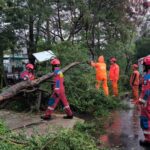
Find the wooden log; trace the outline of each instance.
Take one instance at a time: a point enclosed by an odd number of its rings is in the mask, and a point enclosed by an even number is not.
[[[9,99],[21,92],[21,91],[30,87],[32,87],[36,86],[41,83],[53,77],[54,73],[49,73],[45,75],[44,75],[41,77],[32,81],[23,81],[16,84],[10,87],[0,94],[0,102],[5,100],[8,99]],[[79,62],[74,62],[66,66],[62,69],[61,70],[63,73],[70,69],[71,68],[81,63]]]

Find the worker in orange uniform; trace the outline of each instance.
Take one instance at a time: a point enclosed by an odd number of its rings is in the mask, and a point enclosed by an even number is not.
[[[132,92],[133,98],[132,102],[136,104],[137,102],[138,104],[139,94],[139,79],[140,75],[138,69],[138,65],[137,64],[133,64],[132,66],[133,72],[131,75],[130,80],[130,85],[132,89]]]
[[[98,90],[102,81],[102,85],[104,92],[104,93],[107,97],[109,94],[107,82],[107,78],[106,65],[104,61],[104,57],[102,56],[101,55],[98,59],[98,62],[94,63],[96,62],[91,61],[91,66],[95,67],[96,71],[96,87]]]
[[[117,63],[116,65],[116,61],[117,61],[115,57],[112,57],[110,60],[111,66],[110,67],[109,74],[109,78],[111,82],[113,93],[114,96],[118,96],[118,87],[119,73],[119,67]]]

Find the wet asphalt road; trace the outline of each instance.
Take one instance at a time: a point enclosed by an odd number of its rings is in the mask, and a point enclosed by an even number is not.
[[[140,127],[139,116],[140,113],[136,107],[132,104],[131,103],[129,99],[124,100],[124,102],[131,108],[127,110],[116,111],[112,113],[112,117],[110,121],[107,125],[106,130],[107,134],[100,137],[100,138],[104,143],[104,144],[108,146],[110,150],[150,150],[150,148],[144,148],[139,145],[139,141],[140,139],[144,139],[143,133]]]

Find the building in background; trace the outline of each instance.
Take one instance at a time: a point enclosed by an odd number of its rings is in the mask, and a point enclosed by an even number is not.
[[[16,55],[17,54],[13,55],[4,55],[3,65],[4,63],[4,69],[8,83],[12,82],[12,83],[16,82],[20,80],[20,73],[25,69],[24,67],[27,62],[28,64],[28,59],[27,55],[20,55],[22,54]]]

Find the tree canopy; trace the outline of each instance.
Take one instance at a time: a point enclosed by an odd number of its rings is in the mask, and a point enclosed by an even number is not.
[[[129,55],[135,53],[134,48],[134,41],[138,35],[138,28],[145,29],[141,27],[142,20],[145,16],[147,9],[146,10],[140,2],[137,6],[130,0],[79,0],[39,0],[41,1],[33,0],[0,0],[0,13],[1,17],[0,30],[2,38],[1,39],[3,44],[0,45],[1,54],[1,58],[3,58],[3,53],[6,49],[12,52],[20,52],[24,47],[27,51],[28,57],[31,63],[34,63],[34,59],[32,55],[35,52],[53,48],[57,44],[65,42],[69,42],[72,44],[79,44],[78,48],[79,47],[83,47],[88,50],[84,52],[89,55],[86,59],[96,59],[100,55],[104,55],[107,61],[112,56],[117,57],[120,62],[122,66],[129,64]],[[139,8],[142,8],[142,14]],[[132,9],[137,10],[136,13]],[[66,51],[69,49],[66,47]]]

